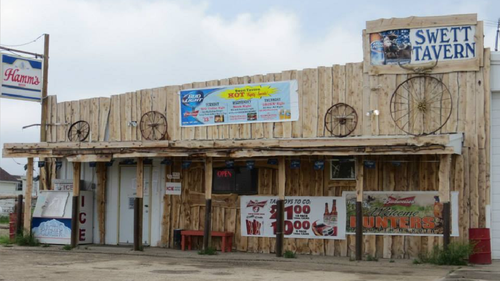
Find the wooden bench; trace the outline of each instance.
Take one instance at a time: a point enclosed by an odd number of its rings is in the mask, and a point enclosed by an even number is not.
[[[192,241],[191,237],[195,236],[199,236],[203,237],[203,232],[205,231],[199,230],[185,230],[181,231],[181,248],[184,252],[185,248],[187,242],[188,250],[192,250]],[[232,232],[228,232],[212,231],[211,234],[212,237],[222,237],[222,252],[226,252],[226,250],[231,253],[232,247],[232,242],[233,234]]]

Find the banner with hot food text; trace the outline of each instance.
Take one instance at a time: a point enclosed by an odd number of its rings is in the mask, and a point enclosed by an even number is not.
[[[439,236],[443,234],[443,203],[440,201],[438,192],[363,192],[363,200],[362,204],[363,216],[363,234],[391,235]],[[343,192],[345,198],[347,218],[346,219],[346,233],[350,234],[354,234],[356,230],[356,192]],[[458,223],[458,192],[451,192],[451,216],[452,236],[459,236]]]
[[[284,207],[284,233],[286,238],[330,239],[345,239],[345,205],[343,197],[286,197]],[[242,236],[255,237],[276,237],[276,214],[277,207],[276,202],[279,197],[271,196],[240,196],[241,226],[241,230]]]
[[[6,98],[27,100],[34,101],[41,101],[42,93],[42,60],[27,58],[15,55],[1,54],[1,72],[2,81],[0,97]]]
[[[273,82],[265,83],[236,85],[184,90],[179,92],[180,112],[180,126],[183,127],[249,123],[264,122],[271,122],[294,121],[298,120],[299,115],[298,102],[298,85],[296,80],[290,81]]]

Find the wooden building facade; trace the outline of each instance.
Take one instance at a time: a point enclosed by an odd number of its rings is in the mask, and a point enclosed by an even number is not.
[[[82,178],[95,184],[96,200],[95,243],[119,244],[116,208],[119,203],[120,166],[135,165],[142,171],[144,159],[152,159],[144,165],[151,167],[150,220],[149,245],[173,247],[173,229],[205,230],[206,199],[211,199],[211,230],[235,233],[233,247],[237,251],[264,253],[275,253],[276,238],[254,238],[240,235],[239,195],[233,194],[211,194],[211,168],[225,165],[225,160],[232,159],[238,165],[249,159],[255,160],[255,166],[258,170],[258,195],[297,196],[341,196],[344,191],[419,191],[439,191],[445,203],[451,190],[459,192],[459,236],[453,240],[468,241],[468,228],[486,227],[486,205],[490,205],[490,51],[482,46],[482,22],[478,22],[475,15],[449,17],[396,19],[396,23],[403,27],[426,26],[449,26],[467,24],[476,26],[476,59],[460,61],[460,66],[438,62],[438,67],[426,74],[442,81],[452,95],[450,119],[432,135],[413,136],[399,129],[391,117],[391,97],[401,83],[420,74],[394,66],[387,71],[371,67],[366,62],[369,52],[367,38],[369,31],[396,28],[394,20],[389,25],[387,20],[368,22],[365,34],[365,62],[352,63],[261,75],[246,76],[141,90],[112,96],[58,103],[56,96],[48,96],[47,128],[47,142],[35,144],[4,144],[3,157],[41,157],[47,161],[41,175],[46,190],[56,178]],[[190,128],[180,127],[179,90],[213,86],[294,80],[298,81],[299,121],[226,125]],[[358,244],[354,235],[347,235],[346,240],[298,239],[284,238],[284,249],[303,254],[355,257],[357,243],[363,255],[387,258],[412,258],[443,243],[443,237],[364,235]],[[325,114],[330,107],[338,103],[350,104],[358,112],[358,123],[353,133],[345,138],[332,137],[325,127]],[[152,110],[164,113],[168,123],[168,141],[143,141],[139,128],[132,121],[139,122],[142,115]],[[357,180],[330,180],[330,160],[338,156],[352,156],[356,157]],[[91,134],[86,142],[76,143],[68,141],[66,125],[83,119],[90,124]],[[182,195],[164,195],[164,182],[174,173],[179,173],[180,177],[167,180],[182,182]],[[142,197],[141,176],[138,169],[136,197]],[[323,159],[327,165],[321,170],[315,170],[312,163]],[[300,159],[300,169],[291,169],[290,161]],[[373,161],[376,168],[364,169],[364,161]],[[279,159],[279,165],[269,165],[268,158]],[[96,168],[88,168],[86,162],[97,162]],[[63,169],[56,169],[57,160],[63,161]],[[181,165],[186,160],[192,161],[188,168]],[[365,114],[378,109],[379,115]],[[220,242],[214,239],[213,244],[220,249]],[[160,163],[168,158],[168,165]],[[135,159],[128,163],[123,159]],[[392,165],[395,160],[401,165]],[[201,248],[201,239],[196,243]]]

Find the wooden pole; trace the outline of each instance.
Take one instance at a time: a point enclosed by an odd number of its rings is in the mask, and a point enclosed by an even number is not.
[[[363,229],[363,214],[362,209],[363,195],[364,173],[364,160],[362,156],[356,159],[355,167],[356,171],[356,235],[355,252],[356,260],[362,260],[362,251]]]
[[[99,238],[100,244],[105,244],[105,217],[106,195],[106,178],[107,170],[106,163],[98,162],[96,168],[97,168],[96,172],[97,176],[97,213],[99,232]]]
[[[451,159],[451,155],[443,155],[440,157],[439,176],[439,195],[440,201],[443,205],[442,215],[443,231],[443,246],[446,251],[450,242],[451,225],[451,221],[450,190],[450,179],[449,181],[450,173]]]
[[[211,219],[212,207],[211,209],[212,203],[212,187],[213,165],[213,161],[210,157],[205,160],[205,198],[206,202],[205,213],[205,224],[203,240],[203,249],[206,250],[209,248],[209,244],[211,233]]]
[[[48,69],[49,47],[49,41],[50,37],[49,34],[44,34],[44,52],[43,56],[42,77],[42,93],[41,106],[42,104],[41,113],[40,142],[47,142],[47,134],[48,102],[47,98],[48,94]],[[47,173],[51,170],[48,166],[49,163],[45,163],[45,167],[39,168],[41,181],[40,182],[42,190],[49,190],[50,188],[49,183],[50,175]],[[40,157],[39,161],[45,161],[45,158]]]
[[[33,187],[33,158],[28,158],[26,179],[27,183],[25,192],[24,217],[24,233],[26,234],[30,234],[31,232],[31,206],[32,202],[31,198]]]
[[[22,235],[23,229],[23,217],[22,219],[23,213],[23,195],[21,194],[19,194],[17,198],[16,217],[16,235]]]
[[[134,251],[142,251],[143,249],[142,241],[143,225],[143,193],[144,187],[143,189],[144,175],[144,165],[143,158],[137,158],[136,181],[136,196],[134,204]]]
[[[78,245],[79,225],[78,217],[79,209],[80,182],[81,172],[81,162],[73,162],[73,186],[72,209],[71,232],[71,247],[74,248]]]
[[[278,161],[279,161],[278,172],[278,192],[277,211],[276,246],[276,256],[280,258],[283,254],[284,232],[284,211],[285,189],[286,177],[285,162],[285,158],[280,157]]]

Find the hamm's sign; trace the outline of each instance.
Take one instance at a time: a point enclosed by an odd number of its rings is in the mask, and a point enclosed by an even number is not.
[[[42,62],[39,60],[26,58],[13,55],[1,54],[1,61],[2,85],[0,97],[36,101],[41,101],[42,83]]]
[[[374,33],[370,33],[370,50],[371,54],[370,59],[372,65],[380,65],[415,64],[425,63],[437,61],[448,61],[472,59],[476,57],[476,44],[475,40],[476,26],[472,25],[464,26],[434,27],[425,27],[419,28],[390,30]]]

